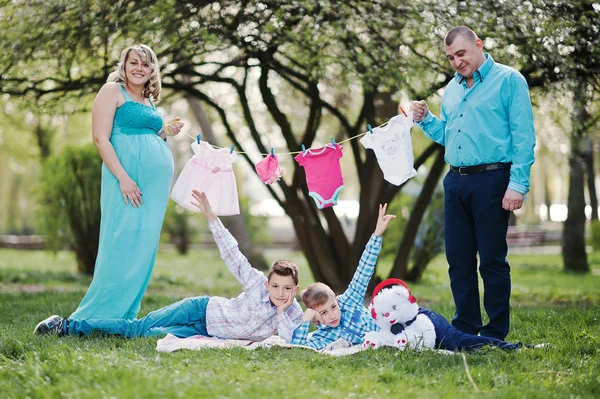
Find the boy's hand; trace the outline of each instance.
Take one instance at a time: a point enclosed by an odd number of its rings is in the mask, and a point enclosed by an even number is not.
[[[390,221],[397,217],[394,215],[386,215],[385,213],[388,205],[387,203],[383,205],[379,204],[379,213],[376,227],[374,233],[374,235],[378,236],[382,236],[386,229]]]
[[[292,289],[294,290],[290,290],[290,293],[287,299],[283,304],[278,306],[277,309],[277,314],[281,314],[282,313],[293,303],[297,289]]]
[[[302,321],[305,322],[305,321],[309,321],[313,324],[317,326],[321,324],[323,322],[321,316],[318,312],[313,309],[309,308],[308,307],[304,313]]]
[[[201,213],[205,215],[209,223],[210,222],[217,219],[217,217],[213,211],[206,195],[204,192],[200,192],[196,190],[193,190],[192,194],[197,203],[192,204],[197,207],[201,212]]]

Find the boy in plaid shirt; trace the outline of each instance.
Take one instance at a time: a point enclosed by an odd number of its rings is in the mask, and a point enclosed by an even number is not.
[[[382,236],[389,223],[395,216],[386,214],[387,204],[379,206],[379,214],[375,231],[368,242],[360,260],[358,267],[348,288],[342,295],[336,297],[333,291],[326,284],[320,283],[311,284],[303,293],[302,298],[307,308],[304,314],[301,325],[294,331],[291,344],[304,345],[318,350],[322,349],[341,338],[353,344],[359,344],[363,342],[365,333],[379,329],[363,303],[368,285],[373,274],[382,243]],[[318,325],[318,329],[313,333],[309,335],[308,331],[311,322]]]
[[[219,338],[261,341],[277,333],[286,341],[290,342],[294,329],[301,323],[302,310],[295,297],[299,289],[297,265],[287,260],[279,260],[273,263],[267,277],[261,272],[251,267],[245,256],[239,251],[237,242],[213,212],[205,194],[194,190],[193,195],[198,202],[196,205],[208,219],[208,226],[213,235],[223,259],[229,270],[243,286],[245,291],[233,299],[206,296],[187,298],[150,313],[140,320],[112,319],[103,319],[71,320],[57,316],[53,316],[39,323],[34,330],[34,334],[75,335],[85,335],[97,331],[129,338],[172,334],[179,337],[188,337],[194,335],[214,336]]]

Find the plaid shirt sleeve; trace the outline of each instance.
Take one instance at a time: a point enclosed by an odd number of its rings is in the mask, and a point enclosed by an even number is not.
[[[290,343],[294,345],[300,345],[309,347],[318,350],[325,348],[329,343],[334,342],[330,339],[327,339],[327,337],[321,329],[317,330],[309,337],[308,331],[310,325],[310,321],[305,321],[294,331],[292,339]]]
[[[258,287],[266,281],[264,274],[252,267],[245,256],[241,253],[238,247],[238,243],[228,230],[224,227],[219,218],[210,222],[208,226],[212,233],[222,258],[228,269],[232,274],[242,285],[247,292],[254,288]]]
[[[302,321],[303,313],[301,308],[295,299],[291,306],[284,312],[280,314],[276,315],[275,319],[277,323],[277,327],[278,335],[282,338],[287,342],[290,342],[292,339],[294,331],[299,327]]]
[[[382,237],[380,236],[372,235],[364,250],[353,278],[348,288],[343,294],[338,297],[340,302],[347,302],[352,306],[363,307],[366,291],[375,269],[375,267],[382,244]]]

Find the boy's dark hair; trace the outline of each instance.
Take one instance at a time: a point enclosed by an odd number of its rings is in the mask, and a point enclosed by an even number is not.
[[[295,285],[298,285],[298,269],[296,265],[292,262],[288,260],[276,260],[271,266],[268,273],[267,277],[269,282],[273,273],[274,273],[280,276],[290,276],[294,279]]]
[[[477,36],[473,30],[466,26],[457,26],[448,31],[445,37],[444,41],[446,45],[450,46],[458,36],[460,36],[474,43],[476,42]]]
[[[323,283],[318,282],[310,285],[302,292],[302,299],[306,307],[313,309],[318,306],[322,305],[332,298],[335,298],[335,294],[330,287]]]

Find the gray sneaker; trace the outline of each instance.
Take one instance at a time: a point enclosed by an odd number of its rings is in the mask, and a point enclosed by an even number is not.
[[[63,336],[63,329],[66,319],[57,315],[53,315],[44,320],[37,324],[33,332],[34,335],[52,335]]]

